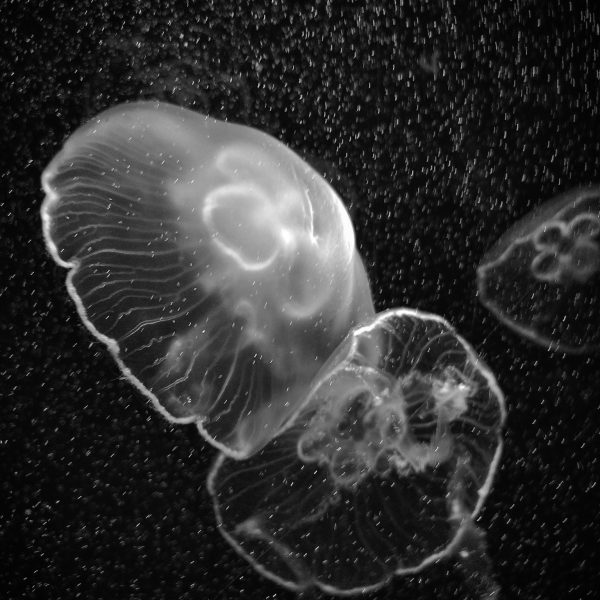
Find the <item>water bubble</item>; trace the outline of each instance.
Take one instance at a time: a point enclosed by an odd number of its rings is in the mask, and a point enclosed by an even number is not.
[[[506,232],[484,256],[477,270],[479,299],[503,323],[525,337],[549,348],[573,353],[590,351],[600,347],[600,188],[590,186],[569,191],[549,201],[524,217]]]
[[[259,572],[284,586],[297,591],[314,585],[332,594],[362,593],[382,586],[393,576],[415,572],[463,548],[466,557],[485,550],[473,522],[488,494],[501,452],[501,429],[505,418],[504,397],[492,373],[464,339],[441,317],[408,309],[395,309],[381,313],[349,333],[318,374],[304,407],[291,424],[253,457],[237,462],[220,455],[207,480],[220,530],[233,547]],[[485,573],[489,589],[495,589],[492,579]]]
[[[182,423],[196,422],[205,438],[230,456],[245,457],[265,444],[298,408],[315,373],[351,327],[374,313],[366,273],[355,246],[354,232],[344,205],[331,187],[307,164],[277,140],[255,129],[219,121],[166,103],[140,102],[110,108],[75,132],[42,174],[46,198],[41,209],[47,249],[58,264],[69,269],[67,287],[87,328],[108,347],[126,377],[144,393],[167,419]]]

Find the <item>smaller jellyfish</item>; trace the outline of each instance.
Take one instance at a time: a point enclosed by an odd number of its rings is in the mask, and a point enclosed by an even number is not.
[[[314,586],[334,595],[358,594],[382,587],[395,575],[413,573],[438,560],[457,554],[463,547],[485,550],[479,536],[467,535],[488,494],[501,452],[501,431],[505,416],[504,397],[492,373],[464,339],[441,317],[408,309],[396,309],[377,314],[371,321],[351,331],[318,373],[303,408],[281,433],[251,458],[237,462],[221,454],[209,474],[208,485],[220,530],[232,547],[263,575],[296,592]]]
[[[567,353],[588,352],[600,348],[600,186],[590,186],[569,191],[549,201],[525,216],[504,233],[482,259],[477,270],[478,294],[481,302],[504,324],[523,336],[545,347]]]
[[[356,249],[353,226],[341,199],[317,172],[276,139],[255,129],[214,119],[167,103],[137,102],[110,108],[76,131],[41,175],[46,196],[41,211],[47,249],[58,264],[68,269],[67,288],[85,325],[109,349],[127,379],[139,388],[162,414],[175,423],[196,423],[203,437],[230,456],[244,457],[267,443],[304,401],[308,384],[351,327],[375,314],[366,272]]]

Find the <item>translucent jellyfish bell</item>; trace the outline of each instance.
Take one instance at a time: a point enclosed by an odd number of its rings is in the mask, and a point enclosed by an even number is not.
[[[165,103],[139,102],[112,108],[75,132],[43,173],[42,181],[46,196],[42,209],[44,234],[49,251],[57,263],[69,269],[67,287],[87,328],[108,347],[126,377],[137,386],[169,420],[195,423],[209,441],[232,456],[246,456],[267,443],[304,399],[309,381],[351,327],[374,313],[366,272],[356,249],[353,229],[348,214],[336,193],[313,169],[277,140],[252,128],[223,122]]]
[[[572,190],[553,199],[525,216],[506,232],[484,256],[477,270],[479,296],[481,301],[500,321],[520,334],[542,345],[566,352],[583,352],[600,348],[600,186]]]
[[[395,574],[412,573],[456,551],[467,538],[475,539],[473,519],[481,509],[490,488],[501,452],[501,428],[505,417],[504,398],[491,371],[446,321],[437,316],[406,309],[396,309],[379,314],[367,324],[353,330],[319,372],[307,402],[292,424],[258,453],[245,461],[233,461],[221,455],[213,466],[208,483],[220,529],[231,545],[261,573],[290,589],[301,590],[311,585],[333,594],[363,593],[383,585]]]

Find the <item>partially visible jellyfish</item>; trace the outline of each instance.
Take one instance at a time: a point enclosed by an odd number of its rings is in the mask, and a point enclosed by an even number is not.
[[[591,186],[572,190],[555,198],[525,216],[506,232],[484,256],[477,270],[479,299],[503,323],[525,337],[549,348],[572,353],[591,351],[600,347],[600,186]]]
[[[309,382],[352,326],[375,314],[366,274],[355,246],[353,226],[339,196],[313,169],[277,140],[252,128],[223,122],[165,103],[138,102],[109,109],[75,132],[42,174],[46,198],[41,209],[46,244],[56,263],[69,269],[67,287],[87,328],[108,347],[125,376],[149,398],[160,412],[175,423],[196,422],[205,439],[235,458],[247,456],[268,442],[304,400]]]
[[[283,432],[252,457],[238,462],[220,454],[207,480],[220,530],[231,545],[263,575],[296,592],[314,585],[331,594],[355,594],[377,589],[396,575],[413,573],[440,559],[485,548],[473,522],[488,494],[501,452],[501,431],[505,416],[504,397],[491,371],[462,337],[441,317],[407,309],[396,309],[377,314],[370,322],[352,330],[317,375],[305,406]],[[490,595],[496,588],[491,578],[486,574],[477,581],[486,583]]]

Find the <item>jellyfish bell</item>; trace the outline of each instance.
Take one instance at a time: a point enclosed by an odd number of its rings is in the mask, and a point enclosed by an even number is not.
[[[344,595],[363,593],[385,585],[394,575],[414,573],[455,553],[466,544],[467,534],[488,495],[501,452],[501,430],[505,416],[504,397],[491,371],[462,337],[441,317],[407,309],[395,309],[381,313],[350,332],[317,375],[303,408],[281,433],[255,455],[239,462],[220,455],[207,479],[220,531],[238,553],[248,560],[256,570],[287,588],[298,591],[315,585],[328,593]]]
[[[216,120],[172,105],[155,102],[137,102],[108,109],[75,132],[45,170],[41,179],[46,197],[41,209],[46,246],[56,262],[69,270],[66,285],[88,330],[106,344],[125,376],[144,393],[161,413],[173,422],[196,423],[205,438],[230,456],[245,457],[266,443],[304,400],[306,389],[316,372],[351,327],[374,314],[367,276],[355,246],[352,224],[339,196],[315,171],[279,141],[255,129]]]
[[[481,301],[501,322],[526,338],[549,348],[572,353],[587,352],[600,348],[600,186],[589,186],[568,191],[551,200],[525,216],[506,232],[483,257],[477,270],[478,294]]]

